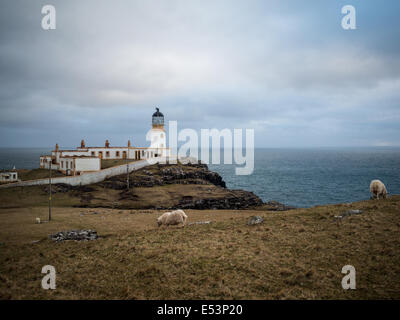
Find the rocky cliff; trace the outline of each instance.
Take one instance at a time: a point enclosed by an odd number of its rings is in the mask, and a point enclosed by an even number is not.
[[[95,184],[79,187],[59,184],[53,186],[53,193],[67,193],[80,199],[80,207],[101,207],[143,209],[163,209],[167,210],[176,208],[187,209],[235,209],[264,208],[268,210],[286,210],[290,208],[276,202],[264,203],[258,196],[251,192],[243,190],[231,190],[227,188],[226,184],[218,173],[210,171],[205,164],[157,164],[129,173],[129,189],[127,185],[127,175],[116,176]],[[43,186],[43,191],[48,193],[48,186]]]

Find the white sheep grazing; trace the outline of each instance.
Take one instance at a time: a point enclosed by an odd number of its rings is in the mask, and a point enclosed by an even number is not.
[[[185,221],[186,223],[187,216],[183,210],[179,209],[171,212],[167,212],[163,214],[158,218],[157,217],[157,221],[159,228],[162,224],[165,225],[177,225],[181,223],[182,223],[183,227],[185,226]]]
[[[387,196],[387,191],[385,185],[379,180],[372,180],[370,184],[370,191],[373,198],[379,199],[380,196],[382,196],[385,200]]]

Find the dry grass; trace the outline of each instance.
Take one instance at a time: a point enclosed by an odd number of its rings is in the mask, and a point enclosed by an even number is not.
[[[114,166],[125,165],[128,163],[136,162],[134,161],[136,160],[128,159],[101,159],[101,168],[104,169],[109,168]]]
[[[128,209],[153,208],[158,206],[162,203],[166,207],[177,205],[183,197],[193,197],[194,199],[209,198],[223,198],[230,194],[231,191],[211,184],[199,185],[190,184],[186,185],[176,184],[148,187],[136,187],[130,188],[129,193],[124,190],[116,190],[105,188],[98,184],[89,185],[94,190],[83,192],[78,190],[74,190],[63,193],[59,192],[53,195],[52,200],[53,207],[67,207],[74,206],[95,207],[118,208]],[[47,189],[47,185],[42,186],[16,187],[12,188],[0,189],[0,208],[20,208],[44,206],[48,204],[49,195]],[[53,191],[56,187],[57,186],[53,186]]]
[[[21,208],[43,206],[47,206],[49,198],[49,194],[46,190],[47,186],[30,186],[28,187],[16,187],[10,188],[0,189],[0,208]],[[55,195],[53,195],[52,200],[53,206],[70,206],[79,205],[81,201],[79,196],[69,193],[58,193]]]
[[[155,219],[161,212],[147,210],[128,210],[69,208],[55,208],[52,223],[34,224],[35,217],[46,218],[48,210],[44,207],[0,209],[0,298],[5,299],[292,299],[400,299],[400,196],[394,196],[389,199],[380,201],[367,201],[350,204],[325,206],[284,212],[250,211],[198,211],[188,210],[189,222],[211,220],[210,225],[191,225],[184,228],[174,227],[157,229]],[[55,243],[48,239],[48,235],[57,231],[80,228],[96,229],[101,238],[95,241]],[[357,271],[357,290],[345,291],[341,288],[341,268],[347,264],[354,265]],[[41,267],[47,264],[55,266],[57,273],[57,290],[41,290]],[[362,209],[365,213],[344,218],[340,224],[332,217],[349,209]],[[265,220],[262,225],[250,227],[246,225],[249,217],[254,214],[262,216]]]
[[[49,169],[38,168],[36,169],[30,169],[32,170],[27,169],[23,169],[17,170],[18,174],[18,178],[24,181],[29,180],[41,179],[48,178],[49,176]],[[52,170],[52,177],[60,177],[65,175],[55,170]]]

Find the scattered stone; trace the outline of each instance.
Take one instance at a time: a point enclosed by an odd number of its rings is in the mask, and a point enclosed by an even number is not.
[[[36,224],[41,224],[50,222],[47,220],[41,220],[40,218],[36,218],[35,222],[36,220]]]
[[[94,211],[87,211],[89,212],[84,213],[86,212],[82,212],[81,211],[80,216],[91,215],[91,214],[96,215],[102,214],[104,212]]]
[[[92,240],[96,240],[98,237],[97,232],[94,230],[73,230],[69,231],[64,231],[58,232],[55,234],[50,235],[51,239],[57,242],[68,240],[85,241]]]
[[[212,222],[210,221],[200,221],[196,222],[192,222],[187,225],[198,225],[205,224],[209,224]]]
[[[263,221],[264,221],[262,217],[258,216],[255,216],[251,217],[248,223],[248,225],[254,225],[263,223]]]
[[[340,215],[336,216],[334,216],[334,218],[339,219],[341,219],[348,216],[362,214],[363,212],[363,210],[349,210],[345,212]]]
[[[276,201],[269,201],[264,204],[265,209],[271,211],[286,211],[296,209],[296,207],[290,206],[285,205]]]

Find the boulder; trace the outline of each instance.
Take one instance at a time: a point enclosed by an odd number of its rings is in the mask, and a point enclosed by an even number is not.
[[[214,210],[221,209],[226,209],[237,210],[255,207],[262,205],[262,200],[253,193],[248,191],[240,190],[231,190],[230,194],[225,197],[221,198],[207,198],[197,199],[193,197],[187,196],[182,198],[179,202],[176,208],[189,209],[195,209],[199,210],[210,209]],[[174,209],[174,207],[168,209]]]
[[[262,217],[258,216],[252,216],[249,221],[248,224],[249,225],[255,225],[263,223],[264,219]]]
[[[348,210],[344,212],[340,215],[336,216],[334,216],[334,218],[339,219],[341,219],[345,217],[353,215],[357,215],[363,213],[363,210],[358,210],[358,209],[356,210]]]

